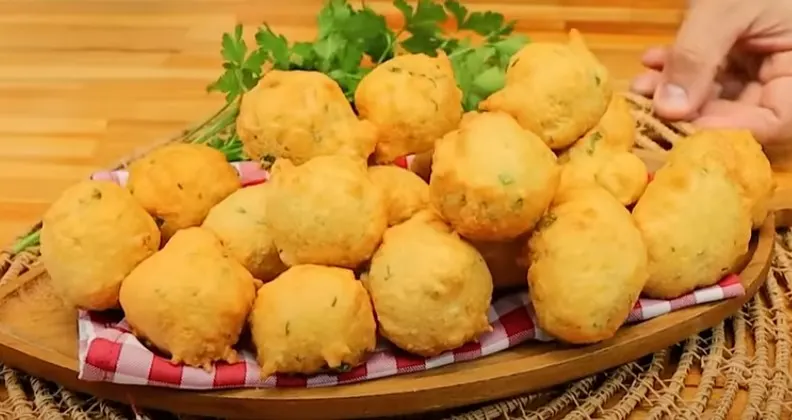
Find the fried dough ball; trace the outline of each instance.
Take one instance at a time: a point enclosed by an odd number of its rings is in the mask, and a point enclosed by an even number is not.
[[[272,169],[272,182],[275,187],[267,208],[268,225],[282,261],[289,266],[301,264],[318,264],[354,268],[369,258],[379,244],[388,222],[388,211],[383,193],[369,178],[365,162],[338,155],[317,157],[299,166],[295,166],[289,160],[277,160]]]
[[[635,203],[643,192],[648,181],[648,170],[644,162],[631,152],[636,134],[635,121],[631,113],[630,108],[623,96],[614,94],[607,109],[598,124],[560,155],[558,160],[562,165],[561,189],[584,186],[591,183],[596,183],[605,188],[625,206]]]
[[[602,186],[624,205],[629,206],[637,201],[645,189],[648,182],[648,170],[644,162],[637,156],[629,152],[619,151],[604,151],[591,156],[577,155],[572,157],[562,164],[562,172],[559,190],[562,190],[595,184]]]
[[[373,183],[381,189],[386,200],[388,212],[388,225],[390,226],[398,224],[408,219],[416,213],[429,205],[429,185],[414,173],[406,169],[390,165],[370,166],[367,171]]]
[[[677,142],[669,153],[668,161],[677,164],[690,164],[695,166],[708,168],[712,165],[718,165],[724,167],[729,173],[731,178],[742,188],[745,202],[751,212],[753,229],[761,226],[768,215],[770,203],[776,186],[772,171],[771,165],[762,148],[749,131],[743,130],[708,129],[699,131]]]
[[[298,265],[290,268],[274,280],[259,289],[250,318],[252,338],[257,350],[257,358],[261,368],[261,376],[266,377],[276,372],[289,373],[314,374],[326,368],[334,369],[354,366],[363,362],[367,354],[374,350],[376,343],[376,324],[369,296],[361,283],[355,279],[354,273],[348,269],[315,265]]]
[[[612,96],[611,80],[608,71],[587,48],[577,30],[571,30],[568,44],[535,42],[528,44],[512,57],[507,73],[505,87],[480,103],[479,108],[486,111],[503,111],[513,116],[524,128],[536,133],[552,150],[559,150],[567,147],[596,125],[604,114]]]
[[[469,244],[465,242],[429,211],[424,211],[402,224],[389,228],[384,235],[383,242],[372,258],[369,272],[363,276],[363,282],[371,297],[380,326],[380,334],[405,351],[423,356],[433,356],[458,347],[491,330],[487,316],[493,288],[492,278],[483,257]]]
[[[573,160],[580,155],[590,156],[605,152],[629,152],[635,144],[636,133],[636,122],[631,112],[631,108],[623,96],[614,94],[604,114],[598,123],[580,139],[575,142],[563,153]]]
[[[161,236],[153,219],[126,190],[114,183],[106,181],[84,181],[65,190],[44,215],[40,237],[42,261],[50,276],[55,291],[68,303],[82,309],[99,311],[118,307],[119,290],[122,281],[134,267],[159,249]]]
[[[461,101],[463,92],[458,88],[450,60],[443,53],[434,58],[423,54],[404,54],[396,57],[378,66],[362,79],[355,93],[355,102],[359,115],[375,124],[379,130],[379,138],[374,154],[377,163],[389,163],[399,157],[427,151],[431,149],[435,141],[457,126],[463,113]]]
[[[628,210],[598,185],[561,191],[528,242],[530,266],[528,273],[529,290],[539,325],[550,334],[564,341],[577,344],[594,343],[612,337],[627,318],[648,278],[646,245]]]
[[[212,207],[242,186],[236,170],[227,162],[223,153],[208,146],[197,144],[175,143],[164,146],[133,162],[129,167],[128,188],[133,195],[160,225],[163,241],[167,241],[177,230],[200,225]]]
[[[207,369],[216,361],[237,362],[239,357],[233,347],[237,342],[255,298],[256,287],[254,278],[236,261],[225,256],[221,243],[210,231],[199,226],[178,231],[161,250],[138,265],[121,284],[120,302],[128,322],[136,335],[156,348],[169,354],[173,364],[182,363]]]
[[[364,160],[374,151],[378,132],[372,123],[358,119],[338,84],[327,75],[313,71],[287,71],[271,70],[264,74],[256,86],[242,98],[236,126],[246,154],[253,159],[273,161],[277,158],[287,158],[300,165],[313,157],[336,154]]]
[[[614,153],[608,162],[600,168],[595,177],[596,182],[607,190],[620,202],[626,206],[633,204],[638,200],[645,190],[648,183],[649,177],[648,170],[644,162],[637,156],[628,152]]]
[[[484,259],[491,274],[494,288],[496,290],[503,290],[522,287],[523,288],[527,287],[527,267],[523,259],[523,254],[525,242],[524,236],[513,240],[500,242],[486,241],[468,241],[481,255]]]
[[[472,112],[465,115],[459,128],[439,140],[435,146],[430,184],[430,197],[434,206],[459,234],[470,239],[491,241],[512,239],[530,230],[539,219],[549,205],[558,185],[560,174],[555,155],[538,137],[523,128],[510,116],[501,112],[483,113]]]
[[[244,266],[255,278],[265,282],[274,278],[287,268],[280,259],[272,239],[272,235],[266,222],[267,218],[266,207],[271,197],[272,185],[266,183],[243,188],[233,193],[211,209],[202,226],[211,231],[219,238],[228,254]]]
[[[698,288],[713,285],[732,270],[748,249],[751,233],[751,216],[742,201],[740,189],[722,169],[667,164],[658,171],[633,209],[633,215],[648,247],[650,276],[643,293],[652,298],[667,299],[679,297]]]

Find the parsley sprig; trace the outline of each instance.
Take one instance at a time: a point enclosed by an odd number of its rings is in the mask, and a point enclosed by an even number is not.
[[[430,0],[420,0],[414,7],[405,0],[394,0],[393,4],[405,21],[396,32],[388,26],[385,17],[365,5],[357,9],[344,0],[328,0],[317,16],[318,36],[311,42],[289,42],[284,36],[274,33],[269,26],[263,25],[256,34],[256,48],[249,48],[242,36],[242,26],[237,26],[232,34],[224,34],[222,39],[223,73],[208,89],[225,93],[227,101],[233,101],[255,85],[262,73],[262,68],[315,70],[323,72],[338,82],[348,99],[352,101],[357,84],[373,67],[392,58],[397,51],[435,55],[441,50],[451,59],[459,87],[463,92],[463,104],[466,110],[475,109],[479,102],[503,86],[505,78],[505,70],[511,56],[529,40],[523,36],[513,34],[515,22],[506,20],[502,14],[490,11],[471,12],[457,0],[447,0],[441,3]],[[449,33],[446,23],[452,18],[456,23],[456,30],[472,32],[482,39],[477,44],[470,38],[460,38]]]

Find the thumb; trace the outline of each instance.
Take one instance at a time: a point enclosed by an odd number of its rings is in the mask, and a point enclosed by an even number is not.
[[[749,25],[751,17],[745,14],[739,4],[746,2],[723,0],[699,0],[693,2],[677,34],[676,40],[669,51],[660,82],[655,92],[655,109],[659,116],[670,119],[686,119],[691,117],[703,104],[707,99],[719,69],[733,46]]]

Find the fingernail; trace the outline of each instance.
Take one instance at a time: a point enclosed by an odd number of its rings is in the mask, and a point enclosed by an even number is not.
[[[672,84],[664,84],[660,90],[658,99],[667,107],[679,110],[685,110],[689,104],[687,93],[682,87]]]

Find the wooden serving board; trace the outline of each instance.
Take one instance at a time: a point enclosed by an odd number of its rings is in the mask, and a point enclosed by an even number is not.
[[[70,388],[104,398],[146,407],[184,413],[239,418],[280,419],[374,418],[463,406],[533,391],[579,378],[629,362],[674,344],[693,334],[713,326],[739,309],[762,285],[770,266],[775,238],[775,215],[771,215],[752,240],[750,249],[742,264],[741,278],[748,292],[744,297],[688,308],[647,321],[622,328],[613,339],[592,346],[578,347],[555,343],[530,342],[485,358],[414,374],[408,374],[356,384],[314,389],[247,389],[224,391],[202,392],[81,381],[77,379],[78,360],[76,311],[65,306],[51,288],[47,272],[40,266],[0,287],[0,360],[11,366]]]

